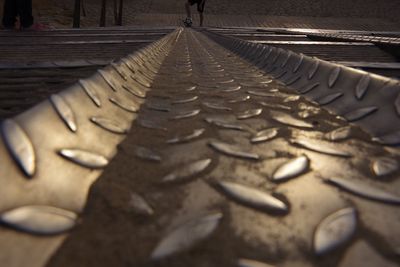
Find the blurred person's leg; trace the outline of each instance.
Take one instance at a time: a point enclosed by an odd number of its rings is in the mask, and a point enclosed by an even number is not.
[[[3,16],[2,23],[5,28],[7,28],[11,29],[15,27],[16,19],[16,18],[18,14],[17,4],[16,0],[5,0],[4,5],[3,12]]]
[[[195,1],[193,0],[189,0],[185,3],[185,7],[187,16],[185,20],[183,20],[184,25],[187,27],[191,27],[192,23],[191,11],[191,7],[189,7],[195,3]]]
[[[191,7],[190,9],[191,4],[190,1],[187,1],[185,4],[186,11],[187,17],[187,18],[191,18]]]
[[[199,3],[198,4],[197,9],[199,13],[200,21],[200,27],[204,26],[203,25],[204,18],[204,14],[205,0]]]
[[[18,13],[20,17],[21,27],[24,28],[28,28],[32,26],[33,24],[34,19],[32,13],[32,0],[13,0],[17,2],[18,9]]]
[[[202,27],[203,26],[204,16],[202,11],[200,14],[199,12],[200,22],[200,27]]]

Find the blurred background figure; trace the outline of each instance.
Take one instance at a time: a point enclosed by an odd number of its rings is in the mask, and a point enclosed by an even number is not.
[[[190,27],[192,24],[191,10],[190,6],[197,4],[197,11],[199,12],[200,20],[200,27],[203,26],[204,16],[203,14],[206,0],[188,0],[185,5],[187,16],[187,17],[184,21],[184,23],[186,27]]]
[[[41,30],[49,28],[44,25],[38,23],[34,25],[34,19],[32,13],[32,0],[4,0],[3,16],[2,23],[5,29],[18,29]]]
[[[5,0],[4,4],[2,25],[7,29],[14,29],[17,21],[17,17],[19,17],[20,27],[23,28],[30,28],[33,24],[34,19],[32,15],[32,0]]]

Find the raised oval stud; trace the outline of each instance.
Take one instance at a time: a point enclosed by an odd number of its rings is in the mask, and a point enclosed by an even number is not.
[[[139,158],[151,161],[160,162],[162,159],[161,155],[154,151],[145,147],[140,146],[136,146],[134,150],[134,154]]]
[[[203,159],[187,164],[182,167],[177,169],[164,177],[163,177],[162,181],[165,182],[177,182],[192,178],[193,177],[199,174],[205,170],[211,163],[211,159]]]
[[[345,243],[350,240],[354,233],[356,228],[357,223],[357,219],[356,210],[350,207],[339,210],[333,213],[321,221],[316,230],[314,235],[314,239],[313,243],[314,247],[314,252],[318,255],[322,255],[327,253],[337,248]]]
[[[50,100],[51,102],[58,114],[67,126],[72,132],[76,132],[77,131],[77,127],[74,114],[72,110],[65,100],[60,96],[55,94],[50,96]]]
[[[107,159],[103,156],[93,152],[77,149],[62,149],[59,153],[60,155],[69,160],[84,167],[91,168],[101,168],[105,167],[108,163],[108,159]]]
[[[189,221],[179,226],[174,230],[165,236],[159,243],[154,250],[151,255],[151,260],[159,260],[169,256],[173,254],[188,250],[197,244],[211,235],[215,231],[219,224],[223,216],[222,213],[216,212],[218,213],[212,213]]]
[[[128,133],[128,129],[121,125],[116,121],[110,119],[98,117],[94,117],[90,118],[91,123],[92,122],[96,125],[103,129],[108,131],[112,133],[119,134],[126,134]]]
[[[380,177],[381,176],[389,175],[399,170],[399,164],[397,160],[393,158],[383,157],[374,160],[371,165],[373,171],[375,175]]]
[[[250,139],[251,143],[258,143],[268,141],[274,138],[278,135],[279,131],[279,128],[270,128],[258,132]]]
[[[91,87],[90,86],[87,81],[83,80],[79,80],[79,84],[80,84],[84,91],[89,97],[97,107],[101,107],[101,101],[99,96],[95,90]]]
[[[388,192],[384,190],[368,184],[359,180],[353,180],[341,178],[337,177],[338,178],[330,178],[326,181],[337,186],[349,192],[362,197],[369,199],[386,203],[400,205],[400,197],[392,193]]]
[[[172,138],[168,140],[167,141],[168,144],[174,144],[188,142],[197,138],[201,136],[205,131],[206,130],[202,128],[200,129],[195,129],[191,134],[184,136],[179,136]]]
[[[308,170],[309,166],[309,160],[307,156],[303,155],[291,160],[290,160],[279,167],[277,169],[274,173],[272,177],[273,181],[281,181],[296,177],[304,173]]]
[[[219,182],[218,185],[224,192],[227,195],[238,202],[250,207],[262,210],[268,212],[287,212],[288,208],[286,204],[280,200],[269,194],[260,190],[236,183],[230,182]]]
[[[20,126],[14,121],[9,118],[2,123],[1,128],[2,134],[7,147],[12,156],[22,170],[26,176],[31,177],[34,175],[36,169],[35,158],[36,158],[34,148],[32,143],[28,136]]]
[[[261,158],[259,155],[254,153],[245,151],[241,148],[237,146],[222,142],[218,141],[212,141],[208,144],[217,151],[226,155],[245,159],[257,160]]]
[[[25,206],[13,209],[0,214],[0,222],[1,222],[15,229],[33,234],[44,235],[49,235],[60,234],[71,229],[76,223],[77,215],[73,212],[58,208],[49,206],[37,206],[34,205],[30,206]]]

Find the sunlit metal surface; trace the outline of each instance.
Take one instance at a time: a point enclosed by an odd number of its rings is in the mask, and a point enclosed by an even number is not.
[[[107,264],[110,256],[120,265],[147,266],[164,263],[170,266],[228,266],[234,263],[253,266],[269,264],[280,266],[322,266],[352,260],[354,266],[365,264],[364,252],[383,263],[391,264],[395,250],[399,246],[398,207],[398,147],[386,147],[375,141],[387,141],[396,146],[399,140],[399,87],[395,80],[329,63],[280,48],[272,48],[215,34],[210,29],[206,32],[179,29],[174,33],[110,66],[86,80],[95,93],[85,90],[79,82],[59,94],[74,112],[78,129],[76,133],[70,131],[48,101],[15,118],[32,143],[36,153],[36,171],[31,180],[26,179],[9,151],[0,145],[0,157],[4,162],[0,171],[3,187],[0,215],[9,210],[34,204],[55,207],[82,215],[83,223],[69,233],[69,239],[49,261],[48,266],[78,265],[87,260],[96,265]],[[0,229],[0,245],[4,254],[12,250],[23,254],[28,246],[31,256],[22,263],[8,266],[41,266],[58,247],[65,236],[39,239],[32,235],[12,230],[3,225]],[[84,210],[89,188],[104,169],[103,175],[90,190],[88,210]],[[361,244],[377,241],[384,245],[378,250]],[[89,118],[108,118],[96,125]],[[365,107],[378,107],[374,112],[365,112]],[[128,113],[128,104],[138,108]],[[341,95],[336,99],[325,101],[332,95]],[[37,246],[38,242],[46,243],[46,249]],[[84,249],[84,257],[70,257],[81,253]],[[358,119],[351,125],[344,117],[348,119]]]

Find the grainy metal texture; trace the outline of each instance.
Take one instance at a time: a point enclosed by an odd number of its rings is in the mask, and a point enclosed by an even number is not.
[[[67,235],[60,235],[77,224],[76,215],[81,213],[86,201],[89,188],[101,173],[100,168],[104,168],[116,154],[116,147],[125,137],[114,133],[127,133],[130,125],[137,115],[133,113],[141,105],[143,101],[121,88],[132,85],[129,81],[115,75],[116,68],[122,68],[117,61],[114,65],[104,68],[101,72],[106,78],[112,77],[113,91],[101,75],[97,73],[72,85],[67,89],[51,96],[49,100],[42,102],[24,113],[2,122],[3,143],[0,147],[0,152],[3,166],[0,172],[2,183],[0,213],[3,224],[0,229],[1,265],[8,266],[43,266]],[[146,72],[150,69],[156,71],[168,53],[178,32],[175,32],[124,58],[135,68],[135,77],[140,77],[139,71]],[[34,182],[28,185],[25,181],[24,175],[30,177]],[[34,235],[55,234],[57,236],[45,238]],[[148,74],[150,87],[154,75]],[[90,118],[101,127],[91,123]],[[24,234],[18,230],[34,234]],[[153,61],[158,63],[150,67]],[[118,118],[118,124],[112,121]],[[73,214],[73,220],[67,213]],[[145,93],[147,88],[140,92]],[[113,118],[107,120],[103,117]]]
[[[396,81],[315,59],[279,48],[246,42],[209,33],[205,34],[188,29],[180,29],[144,49],[128,56],[66,90],[57,94],[66,102],[57,101],[57,110],[47,101],[13,119],[24,131],[35,149],[36,169],[31,180],[26,179],[9,152],[0,145],[0,157],[4,162],[0,175],[4,189],[1,195],[1,215],[9,210],[34,204],[55,207],[81,214],[83,210],[89,188],[104,168],[103,175],[92,188],[87,208],[81,216],[83,222],[71,232],[67,241],[51,260],[48,266],[134,266],[231,266],[235,264],[260,266],[264,263],[279,266],[341,266],[344,258],[353,260],[353,266],[363,266],[366,262],[363,252],[389,266],[398,259],[396,248],[400,246],[397,205],[399,200],[399,169],[396,165],[400,154],[397,147],[386,147],[371,140],[371,123],[383,123],[381,117],[371,122],[371,116],[387,116],[395,122],[376,125],[386,131],[375,140],[397,143],[400,129],[395,128],[399,117],[398,90],[392,91]],[[42,266],[65,236],[47,237],[42,239],[1,226],[0,231],[0,246],[7,266]],[[77,132],[70,131],[65,125],[73,112]],[[376,245],[372,248],[355,246],[361,241]],[[12,255],[21,255],[28,250],[32,256],[15,259]],[[350,120],[366,128],[366,133]],[[377,91],[386,97],[378,98]]]
[[[398,105],[395,101],[400,91],[400,85],[397,80],[388,78],[381,76],[372,74],[320,60],[301,55],[279,48],[272,59],[268,59],[261,68],[286,84],[296,75],[296,79],[290,83],[290,88],[301,93],[307,98],[315,101],[330,111],[342,116],[350,121],[354,121],[358,125],[377,138],[387,136],[400,130],[400,118],[396,112]],[[260,50],[264,48],[259,46],[254,47],[252,43],[230,37],[209,33],[209,36],[247,60],[253,63],[260,62],[260,58],[256,58],[249,56],[249,51]],[[392,145],[400,144],[400,139],[392,134],[390,142]],[[295,75],[292,68],[297,68],[297,62],[302,58],[303,63]],[[286,64],[286,58],[279,56],[282,54],[286,55],[291,54],[290,61]]]
[[[111,162],[92,190],[84,223],[71,234],[69,239],[52,259],[49,266],[93,265],[102,266],[109,264],[153,267],[158,266],[261,266],[343,266],[350,261],[353,266],[363,266],[371,261],[394,267],[397,262],[396,249],[399,245],[398,207],[391,203],[366,199],[364,195],[385,198],[399,195],[399,170],[383,158],[399,159],[399,150],[395,147],[385,147],[373,141],[368,133],[316,104],[314,100],[324,96],[318,92],[323,89],[330,94],[342,89],[347,70],[344,66],[330,89],[327,81],[334,66],[321,61],[313,61],[305,55],[295,74],[300,76],[290,87],[285,85],[293,76],[288,77],[297,66],[299,57],[292,52],[283,70],[279,67],[288,56],[284,50],[272,49],[269,59],[263,62],[258,58],[253,59],[261,64],[256,66],[226,48],[237,44],[237,52],[254,57],[263,56],[262,46],[237,42],[228,38],[222,47],[204,34],[186,28],[181,32],[169,54],[154,77],[154,82],[144,101],[147,107],[138,109],[138,120],[134,123],[115,160]],[[363,104],[374,87],[368,89],[361,101],[356,97],[355,90],[362,76],[357,75],[347,93],[358,103],[363,102],[355,110],[376,104]],[[151,216],[137,212],[136,196],[131,194],[139,194],[151,208]],[[308,84],[320,84],[309,92],[313,97],[298,95],[292,86]],[[260,115],[239,121],[237,115],[244,111],[263,109]],[[353,182],[341,189],[328,181],[338,178]],[[177,120],[170,120],[178,114],[186,114],[194,110],[201,110],[200,114]],[[309,82],[309,68],[313,62],[320,65]],[[267,139],[263,142],[250,142],[259,133]],[[191,98],[198,96],[197,100],[178,104],[172,102]],[[274,173],[286,178],[280,182],[274,181]],[[230,93],[225,91],[238,85],[243,87]],[[203,103],[212,103],[224,108],[217,109]],[[371,76],[370,87],[375,83],[375,76]],[[163,177],[168,177],[169,183],[162,183]],[[195,134],[197,129],[203,129],[200,136]]]

